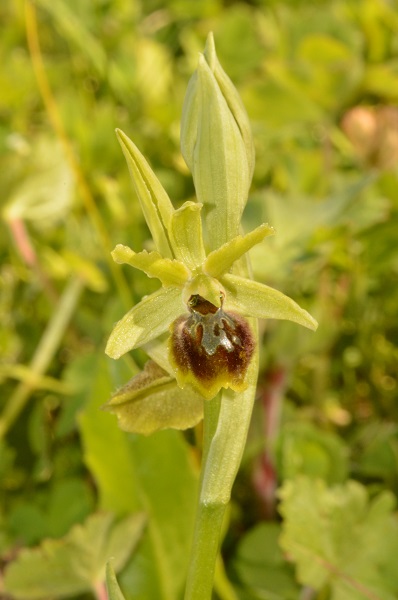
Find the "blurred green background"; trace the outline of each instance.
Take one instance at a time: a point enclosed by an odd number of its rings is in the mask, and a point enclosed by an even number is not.
[[[103,558],[96,558],[83,577],[64,553],[80,531],[85,541],[77,554],[98,545],[114,552],[126,599],[181,598],[193,520],[199,459],[192,435],[167,430],[148,438],[120,433],[112,416],[98,409],[146,360],[142,351],[116,363],[104,357],[104,346],[113,324],[133,304],[157,285],[134,270],[112,265],[109,254],[116,243],[126,243],[139,252],[150,240],[113,129],[123,128],[147,158],[176,206],[195,196],[192,180],[179,151],[179,125],[185,90],[209,31],[213,31],[220,62],[239,90],[251,119],[257,159],[250,199],[244,217],[245,231],[268,221],[278,232],[251,253],[255,278],[290,295],[320,321],[316,335],[288,322],[264,322],[258,395],[246,452],[235,488],[223,549],[230,586],[222,573],[218,575],[216,598],[287,600],[292,598],[353,599],[365,597],[336,587],[339,576],[316,583],[286,562],[300,563],[289,547],[289,500],[283,508],[284,554],[277,545],[281,527],[276,488],[297,483],[297,498],[313,497],[299,477],[338,487],[347,502],[352,491],[345,483],[354,478],[369,503],[381,494],[398,495],[397,369],[398,365],[398,3],[393,0],[268,1],[198,0],[36,0],[33,6],[20,0],[0,5],[0,178],[1,200],[0,241],[0,408],[0,553],[2,566],[10,565],[0,590],[14,598],[101,597]],[[387,520],[357,540],[360,546],[381,549],[369,558],[388,588],[371,588],[380,600],[398,598],[398,582],[388,558],[380,565]],[[129,539],[109,545],[109,524],[90,526],[90,518],[100,518],[99,509],[125,519],[130,512],[144,511],[148,519],[144,534],[134,521]],[[43,549],[20,554],[20,549],[38,547],[47,537],[68,540],[62,547],[58,577],[43,584],[52,569],[43,567]],[[359,578],[370,568],[368,563],[350,576]],[[348,510],[348,531],[358,514]],[[384,517],[390,519],[394,511],[392,499]],[[103,532],[96,542],[91,530]]]

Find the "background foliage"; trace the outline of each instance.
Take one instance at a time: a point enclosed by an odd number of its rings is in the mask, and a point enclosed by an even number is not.
[[[137,251],[147,246],[148,232],[132,194],[127,169],[113,133],[116,126],[125,130],[146,156],[177,206],[194,195],[192,180],[179,152],[179,122],[186,85],[208,32],[213,29],[221,63],[241,93],[252,122],[257,159],[250,201],[244,217],[246,231],[266,220],[278,231],[251,254],[256,278],[285,292],[313,313],[321,324],[316,335],[287,322],[262,322],[263,344],[257,403],[243,464],[237,482],[223,546],[224,561],[232,589],[220,569],[217,578],[217,598],[251,600],[398,598],[396,563],[398,538],[395,502],[398,491],[397,325],[398,287],[398,6],[395,0],[270,1],[172,0],[36,0],[37,24],[49,91],[35,79],[40,70],[30,6],[18,0],[1,4],[0,137],[1,218],[0,223],[1,410],[0,423],[0,553],[5,575],[0,592],[13,598],[104,597],[104,562],[109,549],[126,598],[174,600],[181,597],[193,523],[199,455],[194,443],[201,431],[186,436],[170,430],[147,438],[119,432],[113,417],[98,410],[112,392],[144,364],[145,356],[139,351],[116,363],[103,356],[104,343],[114,323],[128,308],[156,285],[136,272],[111,265],[110,251],[116,243],[127,243]],[[41,570],[51,555],[55,568]]]

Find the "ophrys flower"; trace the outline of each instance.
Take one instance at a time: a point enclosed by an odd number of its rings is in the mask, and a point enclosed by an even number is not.
[[[106,352],[111,358],[116,358],[133,349],[144,345],[172,329],[172,334],[169,349],[169,359],[179,385],[192,384],[207,398],[212,398],[222,386],[241,391],[244,387],[244,377],[251,355],[251,333],[246,317],[288,319],[312,329],[316,329],[316,321],[294,301],[275,289],[236,274],[234,266],[251,248],[274,231],[265,223],[246,235],[238,235],[206,255],[202,232],[201,212],[202,203],[187,202],[177,210],[173,208],[165,191],[145,160],[128,137],[119,131],[118,136],[136,182],[146,219],[153,236],[157,249],[151,252],[144,251],[136,253],[127,246],[118,245],[113,252],[113,259],[119,263],[126,263],[145,272],[148,276],[158,278],[163,286],[159,290],[144,298],[117,323],[108,341]],[[194,308],[199,298],[202,309]],[[200,360],[207,367],[199,368]],[[192,354],[195,346],[198,354]],[[241,360],[231,360],[235,356]]]

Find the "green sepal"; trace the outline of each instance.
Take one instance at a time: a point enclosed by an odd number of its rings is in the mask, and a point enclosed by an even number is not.
[[[170,325],[182,312],[181,295],[181,289],[173,287],[162,288],[150,295],[145,297],[127,313],[115,326],[110,336],[105,350],[106,354],[112,358],[116,359],[131,350],[146,343],[160,335],[166,331]]]
[[[275,289],[260,283],[231,274],[227,274],[220,278],[225,287],[230,308],[236,309],[243,315],[257,318],[268,319],[268,318],[289,320],[295,322],[313,330],[317,329],[318,323],[310,314],[290,298],[281,292]],[[229,291],[231,295],[227,295]]]
[[[126,134],[117,128],[116,133],[126,159],[136,192],[146,221],[157,249],[162,255],[169,258],[173,258],[173,255],[167,232],[174,209],[170,200],[166,192],[146,160],[139,150]]]
[[[117,415],[119,425],[121,429],[130,432],[148,435],[160,430],[171,428],[182,430],[195,426],[203,417],[203,397],[192,388],[188,387],[182,391],[177,385],[175,378],[171,376],[153,361],[148,361],[143,371],[134,377],[115,394],[111,398],[103,408]]]
[[[158,278],[164,286],[183,286],[189,277],[190,273],[183,263],[173,259],[164,258],[157,252],[151,252],[143,251],[136,253],[126,245],[118,244],[112,252],[112,256],[115,262],[119,264],[127,264],[136,268],[146,273],[150,277]]]
[[[180,209],[176,210],[172,216],[170,237],[175,256],[181,261],[186,264],[188,268],[193,269],[197,267],[203,263],[206,257],[203,243],[202,232],[201,214],[202,204],[189,201],[183,204]]]
[[[119,587],[114,570],[112,564],[111,560],[109,560],[106,566],[106,585],[108,600],[125,600],[125,598]]]
[[[241,216],[247,199],[250,182],[250,176],[245,144],[236,121],[205,58],[201,54],[197,71],[189,83],[183,110],[181,129],[181,147],[184,158],[193,176],[198,201],[202,203],[207,235],[207,243],[212,251],[239,234]]]
[[[255,164],[255,155],[254,144],[252,135],[250,122],[246,110],[237,90],[228,76],[223,69],[218,59],[216,52],[213,33],[211,31],[207,37],[204,55],[213,73],[222,93],[237,124],[241,133],[246,149],[246,154],[249,170],[250,181],[251,181]]]
[[[267,224],[263,224],[244,236],[240,235],[227,242],[222,246],[208,255],[204,264],[204,271],[211,276],[215,278],[219,277],[230,269],[235,261],[236,261],[254,246],[262,241],[266,237],[274,234],[274,229]]]

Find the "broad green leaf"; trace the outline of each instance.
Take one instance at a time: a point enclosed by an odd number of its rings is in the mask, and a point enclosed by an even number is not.
[[[325,589],[327,585],[331,587],[333,600],[362,600],[366,598],[393,600],[398,592],[398,578],[396,574],[396,558],[398,550],[398,521],[393,512],[395,503],[391,493],[385,491],[371,501],[365,487],[351,480],[346,485],[327,488],[324,482],[301,477],[286,482],[280,492],[281,501],[280,510],[284,520],[280,543],[290,560],[295,563],[298,581],[317,590]]]
[[[173,258],[173,254],[169,242],[167,230],[174,209],[167,194],[146,160],[131,140],[120,130],[116,130],[117,136],[126,159],[136,192],[146,221],[157,249],[161,255],[167,258]]]
[[[183,306],[181,300],[181,289],[174,287],[162,288],[150,295],[145,297],[141,302],[136,305],[116,324],[109,338],[105,352],[112,358],[116,359],[131,350],[155,338],[167,330],[169,326],[183,311]]]
[[[112,566],[112,562],[108,561],[106,568],[106,583],[108,598],[108,600],[125,600],[123,595],[118,584],[114,570]]]
[[[343,482],[346,478],[348,473],[348,450],[339,437],[331,431],[324,430],[309,423],[292,421],[282,427],[276,446],[276,453],[278,472],[283,480],[291,479],[300,474],[315,478],[320,478],[331,484]]]
[[[206,259],[204,266],[205,272],[216,278],[227,272],[231,268],[232,264],[247,252],[255,245],[261,242],[265,237],[274,233],[274,229],[267,224],[263,224],[251,232],[245,235],[240,235],[225,243],[224,245],[210,253]]]
[[[114,525],[112,515],[106,513],[91,515],[83,525],[75,525],[64,538],[56,540],[47,539],[37,548],[23,550],[16,559],[7,567],[4,585],[6,593],[22,600],[39,600],[53,596],[61,598],[92,591],[105,580],[105,567],[109,556],[113,556],[115,568],[118,572],[124,565],[128,557],[142,536],[145,518],[142,514],[133,515]]]
[[[202,264],[205,259],[205,252],[202,237],[202,231],[201,214],[202,204],[191,202],[186,202],[182,207],[174,212],[171,222],[171,229],[170,233],[173,250],[177,258],[188,266],[192,270]]]
[[[182,390],[178,387],[175,378],[169,375],[153,361],[148,361],[143,372],[138,374],[112,396],[103,408],[116,415],[118,419],[119,426],[126,431],[148,435],[157,431],[170,428],[177,429],[187,429],[196,425],[203,417],[203,397],[190,388]]]
[[[231,306],[241,311],[243,315],[265,319],[271,318],[278,319],[286,319],[300,324],[313,330],[317,329],[317,322],[311,315],[290,298],[274,288],[230,274],[225,274],[221,280],[225,287],[225,289],[233,294],[233,298],[227,295],[227,299]]]
[[[232,571],[238,579],[239,584],[252,599],[269,598],[273,600],[297,600],[299,596],[299,587],[295,580],[291,565],[287,563],[278,544],[281,529],[280,524],[273,522],[259,524],[247,532],[238,544],[236,553],[232,560]]]
[[[127,246],[118,243],[112,253],[113,259],[119,264],[127,264],[143,271],[150,277],[158,278],[164,286],[183,286],[190,274],[185,265],[178,261],[164,258],[157,252],[150,252],[144,251],[136,253]]]
[[[101,360],[87,369],[91,382],[87,394],[89,401],[79,418],[86,463],[97,485],[101,508],[114,511],[120,515],[135,511],[144,511],[148,517],[148,523],[142,541],[132,559],[119,577],[123,590],[134,590],[133,600],[147,600],[152,597],[161,600],[173,600],[180,595],[186,575],[193,524],[197,490],[197,477],[191,449],[185,441],[180,432],[170,430],[157,433],[149,437],[127,434],[120,430],[113,416],[99,409],[111,396],[113,384],[110,375],[110,368],[116,374],[127,379],[122,361]]]
[[[211,250],[217,248],[238,234],[243,209],[247,201],[250,179],[248,160],[245,144],[236,121],[205,58],[201,55],[197,71],[193,76],[188,86],[181,123],[181,147],[184,158],[192,173],[198,199],[203,205],[203,211],[206,228],[207,241]]]

